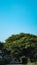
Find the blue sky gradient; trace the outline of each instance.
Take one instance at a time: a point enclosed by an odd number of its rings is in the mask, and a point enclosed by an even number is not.
[[[0,41],[3,41],[12,34],[16,34],[21,32],[33,34],[37,35],[37,0],[0,0]]]

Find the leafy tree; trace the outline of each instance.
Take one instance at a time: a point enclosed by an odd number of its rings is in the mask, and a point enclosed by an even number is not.
[[[32,34],[21,33],[19,34],[13,35],[8,38],[8,40],[7,38],[5,42],[3,51],[4,55],[3,56],[4,58],[7,62],[6,63],[10,62],[12,60],[13,62],[13,60],[17,62],[17,61],[22,63],[27,63],[27,62],[29,58],[31,62],[36,62],[37,60],[37,36],[36,36]],[[26,58],[21,58],[22,57],[24,56]],[[20,58],[22,59],[20,61]],[[23,61],[27,60],[26,61],[26,62]],[[8,60],[9,58],[9,62]],[[10,61],[10,59],[11,59],[11,60]],[[22,60],[22,62],[21,61]]]

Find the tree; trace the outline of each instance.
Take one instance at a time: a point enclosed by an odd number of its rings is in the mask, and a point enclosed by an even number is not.
[[[37,61],[37,57],[36,59],[37,55],[37,36],[36,36],[32,34],[29,34],[21,33],[19,34],[13,35],[9,37],[6,41],[4,45],[4,48],[8,51],[10,51],[10,55],[12,58],[13,59],[14,57],[14,61],[16,58],[16,62],[18,60],[19,61],[22,56],[25,56],[25,59],[28,59],[29,58],[31,62],[33,62]],[[24,61],[24,57],[23,60],[21,60]],[[20,62],[21,62],[21,61],[20,61]]]

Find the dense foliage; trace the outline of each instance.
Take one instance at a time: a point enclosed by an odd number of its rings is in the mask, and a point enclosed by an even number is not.
[[[2,51],[3,55],[4,56],[2,56],[4,60],[5,63],[16,63],[14,62],[19,63],[27,63],[29,59],[31,62],[37,62],[37,36],[32,34],[29,34],[21,33],[19,34],[13,35],[8,38],[8,40],[7,38],[3,47],[3,53]]]

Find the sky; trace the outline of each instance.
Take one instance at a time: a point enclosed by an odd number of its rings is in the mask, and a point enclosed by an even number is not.
[[[0,0],[0,41],[5,41],[5,39],[7,39],[10,35],[14,34],[18,34],[22,32],[24,33],[28,33],[37,35],[37,0]]]

